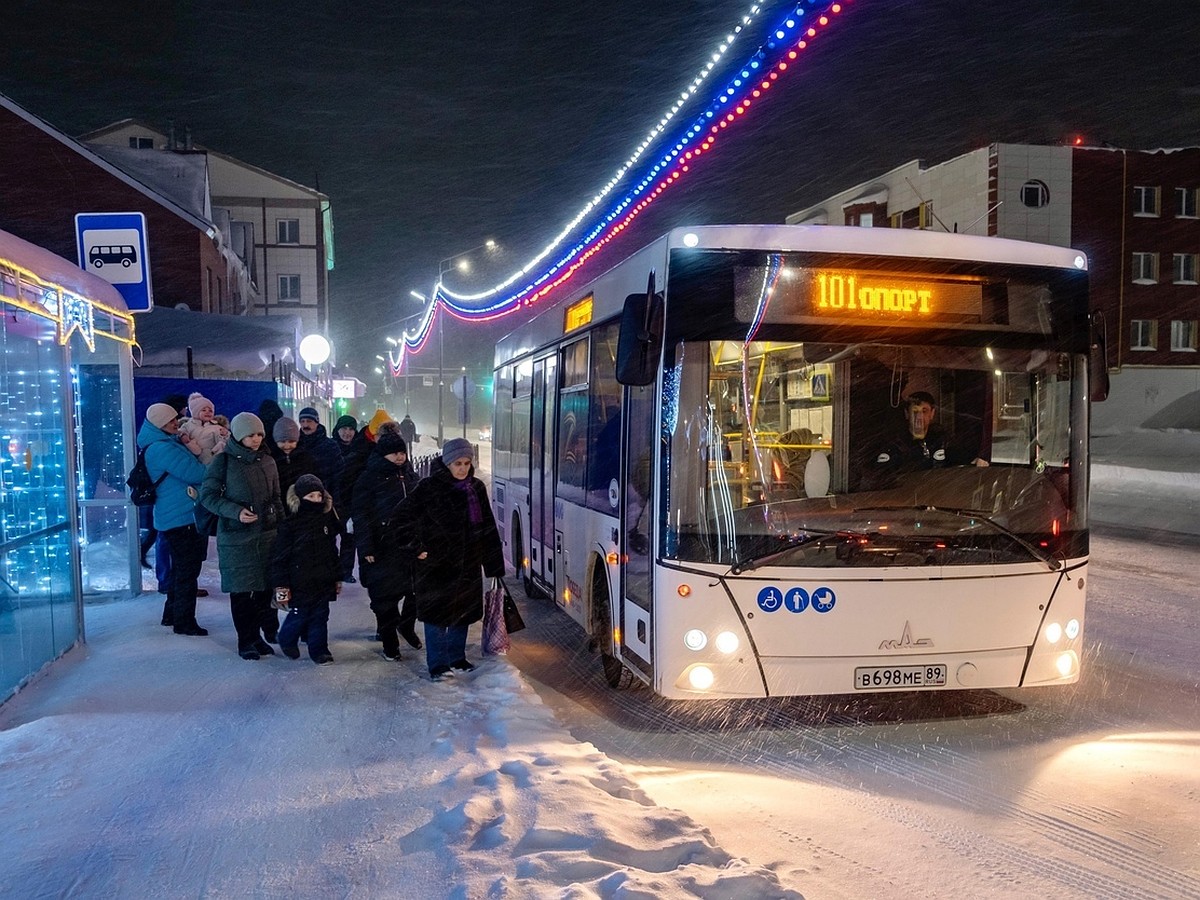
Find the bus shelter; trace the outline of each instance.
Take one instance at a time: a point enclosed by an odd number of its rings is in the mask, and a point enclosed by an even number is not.
[[[84,639],[84,599],[125,598],[140,590],[136,511],[125,496],[124,479],[133,462],[132,380],[133,318],[114,286],[49,251],[0,230],[0,525],[0,702],[8,698],[49,663]]]

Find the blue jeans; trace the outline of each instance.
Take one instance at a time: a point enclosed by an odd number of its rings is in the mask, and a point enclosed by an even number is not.
[[[425,623],[425,645],[428,669],[432,673],[439,668],[443,670],[454,663],[465,659],[469,626],[461,626],[443,627]]]
[[[290,609],[278,631],[278,643],[283,648],[297,648],[300,635],[305,633],[309,657],[315,661],[321,657],[329,654],[328,641],[328,624],[330,609],[328,601],[321,601],[302,609],[298,608]]]

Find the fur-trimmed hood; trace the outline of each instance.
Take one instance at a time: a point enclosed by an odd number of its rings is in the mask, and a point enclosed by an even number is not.
[[[288,487],[285,501],[289,515],[293,515],[297,514],[300,508],[301,499],[296,493],[294,485]],[[322,512],[327,513],[331,511],[333,507],[333,500],[332,496],[328,490],[323,490],[324,502]]]

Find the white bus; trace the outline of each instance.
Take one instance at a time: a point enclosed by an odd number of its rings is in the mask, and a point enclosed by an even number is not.
[[[1060,685],[1079,679],[1086,592],[1089,402],[1107,388],[1101,331],[1088,314],[1086,258],[1072,249],[974,236],[877,228],[736,225],[676,229],[542,312],[496,345],[493,443],[494,503],[509,561],[531,594],[546,594],[583,628],[600,654],[606,679],[615,688],[641,681],[668,698],[721,698]]]

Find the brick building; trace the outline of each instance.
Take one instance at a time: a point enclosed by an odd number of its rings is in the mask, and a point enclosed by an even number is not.
[[[1089,257],[1092,306],[1106,314],[1110,366],[1115,370],[1111,400],[1094,408],[1096,428],[1163,427],[1200,428],[1200,359],[1197,355],[1200,303],[1200,148],[1143,151],[1114,148],[993,144],[931,167],[916,159],[786,217],[788,224],[824,224],[935,229],[1048,243],[1081,249]]]

